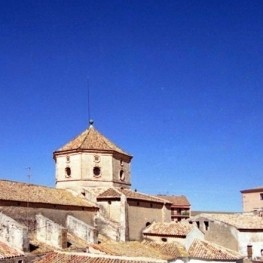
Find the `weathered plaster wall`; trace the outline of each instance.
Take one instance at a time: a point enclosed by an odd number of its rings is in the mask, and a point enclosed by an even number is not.
[[[28,231],[26,227],[20,224],[11,218],[6,215],[2,213],[0,213],[0,240],[1,240],[9,244],[13,247],[19,249],[23,251],[27,251],[29,247],[28,235]]]
[[[199,222],[199,226],[200,230],[204,233],[204,239],[215,243],[233,250],[235,251],[239,251],[238,235],[238,231],[235,228],[217,221],[210,221],[206,219],[200,218],[197,221]],[[207,223],[205,222],[208,222],[208,226],[206,225]]]
[[[255,211],[253,210],[262,209],[263,207],[263,199],[262,201],[260,194],[262,193],[263,195],[263,192],[259,191],[260,192],[244,193],[242,195],[243,211],[246,212]]]
[[[252,245],[253,257],[260,257],[261,255],[261,249],[263,249],[263,231],[261,232],[245,232],[239,231],[238,235],[239,245],[239,252],[244,255],[247,255],[247,247],[248,245]]]
[[[94,218],[97,212],[93,211],[89,211],[75,210],[69,206],[63,209],[59,209],[55,206],[52,208],[39,208],[37,203],[34,207],[28,207],[14,206],[14,202],[10,202],[10,205],[6,204],[5,206],[0,206],[0,210],[4,213],[20,223],[22,223],[30,228],[28,230],[35,230],[36,223],[35,216],[40,213],[44,216],[61,225],[66,227],[66,219],[69,214],[84,222],[94,227]],[[34,204],[29,204],[32,205]]]
[[[142,238],[142,232],[144,228],[145,228],[147,223],[152,223],[153,221],[160,222],[164,222],[164,218],[168,219],[167,220],[166,222],[170,222],[170,216],[169,219],[163,216],[164,211],[163,210],[163,204],[146,202],[144,201],[140,201],[128,200],[128,206],[127,211],[129,238],[131,240],[141,240]]]
[[[58,248],[62,248],[62,249],[67,247],[67,229],[57,224],[51,220],[45,217],[40,214],[39,213],[36,217],[37,228],[36,229],[36,236],[39,241],[43,242],[56,247]]]
[[[68,231],[74,234],[80,238],[90,243],[97,243],[98,241],[98,231],[93,227],[83,222],[72,216],[68,216],[67,219],[67,227]]]

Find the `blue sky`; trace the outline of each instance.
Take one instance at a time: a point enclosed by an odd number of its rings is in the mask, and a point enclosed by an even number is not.
[[[90,89],[90,113],[97,129],[119,146],[134,156],[132,163],[132,185],[141,192],[186,195],[192,204],[193,210],[242,211],[240,190],[262,185],[263,159],[263,91],[262,87],[263,81],[263,1],[147,1],[117,1],[55,1],[5,1],[0,1],[0,145],[0,178],[28,182],[26,166],[32,168],[32,183],[53,186],[55,169],[52,153],[88,127],[88,78]]]

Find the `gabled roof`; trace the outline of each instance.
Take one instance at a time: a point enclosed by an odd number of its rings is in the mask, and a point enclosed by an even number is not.
[[[20,257],[24,256],[24,253],[21,251],[12,247],[5,243],[1,241],[0,242],[0,260],[2,259],[6,259],[16,257]]]
[[[191,206],[190,203],[186,197],[187,196],[182,195],[178,196],[172,195],[158,195],[158,197],[165,199],[169,201],[174,205],[172,206],[185,206],[189,207]]]
[[[151,202],[160,203],[166,203],[170,204],[170,202],[164,199],[154,196],[145,194],[130,190],[131,189],[119,188],[110,188],[100,194],[97,198],[98,201],[108,199],[112,199],[121,198],[122,195],[125,195],[127,199],[134,200]]]
[[[58,205],[66,205],[86,207],[90,207],[97,208],[85,199],[74,195],[70,192],[66,190],[62,189],[51,188],[44,186],[35,185],[12,181],[4,180],[0,180],[0,200],[13,201],[33,203],[53,204]]]
[[[93,127],[93,125],[90,125],[89,128],[84,131],[79,135],[69,142],[62,147],[55,151],[54,154],[55,155],[62,152],[81,151],[95,151],[112,152],[116,152],[127,156],[131,158],[132,158],[132,156],[125,152],[104,136]]]
[[[59,262],[68,263],[76,262],[89,263],[130,263],[134,262],[139,263],[167,263],[167,261],[165,260],[155,259],[151,258],[131,257],[102,255],[86,253],[74,253],[56,252],[52,252],[47,254],[40,258],[34,260],[33,262],[36,263],[61,263]]]
[[[188,251],[189,255],[191,258],[195,258],[209,260],[231,261],[235,261],[243,258],[243,256],[239,253],[235,251],[226,248],[213,243],[202,240],[195,239],[191,245]]]
[[[182,237],[186,237],[189,232],[195,227],[193,224],[189,224],[188,222],[170,222],[168,223],[154,222],[146,228],[143,232],[143,234],[148,235],[156,235],[165,236]]]
[[[206,218],[209,220],[218,221],[234,227],[240,230],[262,230],[263,232],[263,218],[257,215],[247,214],[200,214],[190,219],[197,222],[198,218]]]

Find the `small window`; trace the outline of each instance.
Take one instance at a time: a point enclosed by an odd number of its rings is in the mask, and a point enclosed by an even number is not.
[[[147,227],[152,224],[149,222],[147,222],[146,224],[146,228]]]
[[[140,204],[140,202],[137,202],[137,206],[141,205]]]
[[[165,237],[161,238],[162,242],[167,242],[167,238],[163,238]]]
[[[66,156],[66,162],[69,163],[70,161],[70,156]]]
[[[263,200],[263,193],[260,193],[260,200]]]
[[[111,205],[111,201],[108,201],[108,204]]]
[[[120,170],[120,180],[123,181],[125,180],[125,174],[123,170]]]
[[[198,221],[196,221],[196,224],[199,229],[200,227],[200,222]]]
[[[71,168],[70,167],[66,167],[65,169],[66,177],[70,177],[71,175]]]
[[[206,232],[209,228],[209,222],[208,221],[204,221],[205,228]]]
[[[93,173],[95,177],[99,177],[101,175],[101,171],[100,167],[97,166],[93,168]]]

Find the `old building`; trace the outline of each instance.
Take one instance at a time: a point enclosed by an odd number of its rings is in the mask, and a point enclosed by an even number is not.
[[[90,122],[90,126],[78,136],[66,144],[58,150],[54,152],[54,159],[56,163],[56,188],[63,189],[69,189],[98,204],[100,209],[96,222],[100,232],[115,240],[123,241],[132,240],[138,240],[142,239],[142,231],[146,225],[154,221],[169,222],[171,219],[171,202],[165,199],[140,193],[130,190],[131,184],[131,176],[130,167],[132,156],[124,151],[109,140],[94,128],[93,122]]]
[[[242,197],[243,212],[260,211],[262,211],[263,213],[263,187],[257,187],[259,188],[255,188],[244,190],[241,191]]]
[[[190,224],[187,222],[179,223],[175,222],[165,223],[155,222],[150,225],[143,231],[143,235],[144,239],[149,240],[160,243],[165,242],[169,243],[174,242],[179,242],[184,245],[186,245],[190,243],[192,243],[193,239],[200,238],[198,239],[203,239],[204,236],[202,232],[194,225]]]
[[[191,216],[191,205],[186,196],[182,195],[178,196],[172,195],[158,195],[158,196],[171,202],[172,203],[171,208],[171,220],[174,221],[178,222],[182,220],[187,219]]]
[[[263,222],[262,218],[257,215],[249,214],[200,214],[190,219],[204,234],[205,240],[210,241],[240,253],[244,256],[252,257],[252,258],[260,256],[261,252],[261,249],[263,249]]]

